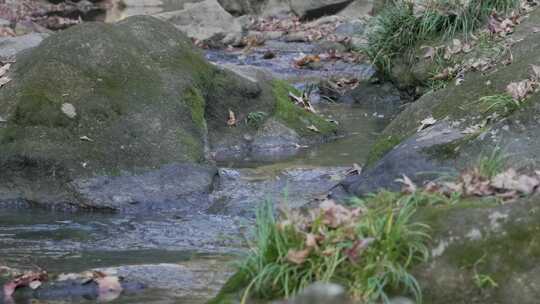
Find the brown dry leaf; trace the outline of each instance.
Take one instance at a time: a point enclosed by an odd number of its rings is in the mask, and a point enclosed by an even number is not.
[[[490,184],[490,181],[485,178],[479,174],[478,170],[474,170],[465,172],[460,177],[461,182],[463,187],[464,193],[466,195],[480,196],[480,197],[493,195],[494,192]]]
[[[315,63],[320,61],[320,57],[317,55],[308,55],[296,60],[295,59],[294,65],[299,68],[301,68],[311,63]]]
[[[435,75],[430,79],[434,80],[447,80],[451,78],[453,71],[449,68],[445,68],[443,71]]]
[[[229,108],[228,121],[227,119],[227,124],[229,127],[233,127],[237,125],[237,121],[235,113],[231,110]]]
[[[411,194],[417,191],[417,187],[411,179],[405,175],[402,175],[402,178],[400,178],[396,179],[396,182],[403,184],[402,192],[409,194]]]
[[[106,302],[114,300],[118,298],[122,292],[123,289],[119,277],[113,276],[103,276],[105,277],[100,277],[93,279],[98,285],[98,300],[101,302]]]
[[[311,251],[310,249],[306,248],[307,249],[299,250],[294,250],[290,249],[287,254],[287,260],[292,263],[299,265],[303,264],[305,262]]]
[[[522,100],[533,90],[531,81],[529,80],[522,80],[524,81],[514,82],[510,83],[506,88],[506,92],[514,98],[515,100],[520,101]]]
[[[526,195],[534,193],[535,189],[540,185],[540,182],[538,178],[532,177],[525,175],[519,175],[514,169],[510,169],[506,171],[495,176],[492,180],[492,186],[500,190],[505,190],[516,191]]]
[[[360,215],[360,210],[350,210],[342,206],[337,204],[332,200],[326,200],[321,203],[319,207],[320,211],[323,216],[323,223],[329,227],[334,228],[344,225],[346,225],[355,219]]]
[[[362,252],[369,247],[369,245],[375,241],[375,239],[373,238],[367,238],[365,239],[357,240],[352,246],[352,247],[345,250],[345,253],[350,261],[354,263],[354,262],[358,261],[358,259]]]
[[[310,233],[309,232],[306,236],[306,240],[305,245],[307,248],[316,248],[318,247],[317,242],[317,238],[314,234]]]
[[[317,126],[311,125],[307,127],[307,129],[317,133],[320,133],[320,130],[316,127]]]
[[[1,27],[0,30],[0,37],[15,37],[16,35],[16,33],[11,28],[7,27]]]
[[[3,289],[4,293],[4,297],[10,298],[14,293],[17,288],[22,287],[29,287],[33,286],[37,288],[42,284],[32,283],[37,281],[40,283],[46,281],[48,278],[48,274],[44,270],[40,272],[28,272],[15,278],[12,280],[4,284]]]

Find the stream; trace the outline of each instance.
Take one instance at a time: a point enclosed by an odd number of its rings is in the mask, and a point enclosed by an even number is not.
[[[122,296],[111,303],[203,303],[218,290],[232,270],[231,263],[245,251],[246,239],[253,219],[237,213],[210,209],[206,212],[187,213],[167,212],[144,214],[63,213],[29,208],[4,209],[0,207],[0,264],[17,269],[44,269],[53,274],[79,272],[91,269],[106,269],[127,277],[140,280],[150,288],[139,293]],[[220,172],[250,177],[242,179],[260,195],[271,195],[284,189],[271,181],[279,175],[295,177],[294,170],[309,169],[306,174],[320,174],[312,172],[341,172],[355,164],[364,164],[371,145],[391,118],[389,113],[379,113],[359,106],[319,101],[315,106],[318,112],[326,118],[338,120],[345,133],[335,141],[304,149],[296,156],[273,163],[232,163],[220,164]],[[291,68],[291,60],[302,53],[310,53],[309,44],[297,44],[287,52],[269,62],[262,59],[263,48],[246,57],[232,51],[207,51],[206,57],[217,64],[249,65],[268,70],[278,77],[289,80],[299,87],[310,81],[332,76],[359,76],[366,78],[373,73],[370,66],[339,63],[323,71],[307,71]],[[182,9],[185,0],[131,0],[125,10],[113,9],[102,18],[109,23],[131,15],[146,14]],[[247,201],[261,199],[244,193],[233,183],[231,188],[224,188],[221,192],[230,191]],[[82,299],[73,299],[72,303],[90,303],[95,301]],[[279,200],[279,196],[269,198]]]

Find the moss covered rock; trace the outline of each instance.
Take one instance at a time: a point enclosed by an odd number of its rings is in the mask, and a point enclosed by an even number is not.
[[[369,156],[369,169],[363,174],[344,182],[348,191],[359,195],[376,188],[397,188],[395,180],[403,174],[407,175],[417,182],[425,181],[425,173],[445,171],[446,166],[461,168],[474,165],[482,154],[491,154],[494,149],[502,149],[503,153],[509,156],[509,161],[515,167],[526,165],[537,165],[540,148],[540,129],[537,124],[540,119],[540,94],[534,93],[525,100],[516,111],[500,111],[493,116],[493,111],[485,111],[491,105],[480,102],[481,97],[503,95],[508,84],[530,78],[531,69],[530,65],[540,65],[540,55],[537,51],[540,46],[540,36],[535,35],[533,28],[540,20],[540,11],[533,11],[527,20],[517,27],[512,39],[517,42],[512,46],[513,63],[509,65],[499,64],[488,72],[468,72],[460,86],[451,82],[446,88],[426,94],[410,105],[393,120],[382,133],[379,140],[373,147]],[[435,126],[425,125],[425,132],[432,132],[431,136],[424,136],[418,132],[424,120],[432,117],[436,121]],[[363,188],[364,183],[370,183],[372,187]]]
[[[335,131],[325,121],[307,112],[297,117],[285,116],[281,110],[286,89],[276,92],[272,82],[251,82],[240,76],[209,64],[192,45],[190,40],[172,25],[151,17],[133,17],[114,25],[94,23],[86,23],[51,36],[38,47],[19,56],[12,70],[12,81],[0,91],[0,114],[7,122],[0,122],[0,200],[21,199],[38,203],[66,203],[93,207],[93,201],[81,195],[77,187],[78,181],[101,176],[114,177],[142,173],[175,163],[203,164],[207,162],[206,153],[218,140],[237,141],[249,134],[256,134],[260,126],[240,123],[251,112],[264,112],[269,114],[264,120],[274,117],[303,136],[309,123],[317,125],[321,131],[316,137]],[[235,129],[227,127],[229,109],[235,112],[240,121]],[[212,175],[216,172],[203,167],[202,171]],[[188,170],[184,174],[188,176],[194,171]]]
[[[538,303],[540,276],[537,271],[540,260],[540,250],[538,197],[499,206],[494,202],[480,200],[460,203],[454,206],[434,207],[427,208],[419,212],[420,220],[431,225],[433,237],[430,262],[417,266],[414,272],[422,287],[425,303]]]

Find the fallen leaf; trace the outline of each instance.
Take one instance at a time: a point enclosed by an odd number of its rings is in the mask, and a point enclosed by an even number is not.
[[[233,127],[237,125],[237,121],[235,113],[231,110],[229,108],[228,121],[227,119],[227,124],[229,127]]]
[[[305,245],[307,248],[316,248],[318,247],[317,242],[317,238],[314,234],[310,233],[309,232],[306,236],[306,240]]]
[[[396,179],[396,182],[403,184],[402,192],[409,194],[415,193],[417,191],[417,187],[413,181],[408,177],[406,175],[402,175],[402,178],[400,178]]]
[[[0,87],[1,87],[5,85],[11,81],[11,80],[12,79],[7,76],[3,76],[5,77],[1,77],[0,80]]]
[[[311,125],[306,128],[314,132],[319,133],[320,133],[320,131],[316,126],[312,125]]]
[[[70,118],[74,118],[77,115],[75,107],[70,103],[63,103],[61,107],[61,111],[67,116]]]
[[[421,124],[417,131],[419,132],[433,125],[438,121],[432,117],[429,117],[421,121]]]
[[[123,288],[122,289],[121,283],[119,277],[113,276],[103,276],[105,277],[100,277],[93,279],[98,285],[98,300],[101,302],[106,302],[114,300],[118,298],[122,292]]]
[[[306,248],[307,249],[300,250],[296,250],[290,249],[287,254],[287,260],[295,264],[300,265],[304,263],[309,255],[311,251],[310,249]]]
[[[505,190],[516,191],[526,195],[534,193],[535,189],[540,185],[539,179],[525,175],[521,175],[517,173],[514,169],[508,169],[508,170],[493,177],[492,182],[492,186],[501,190]]]
[[[35,290],[41,286],[42,284],[42,282],[38,280],[34,281],[33,281],[29,283],[28,287],[29,287],[33,290]]]
[[[355,163],[354,163],[352,167],[353,168],[348,169],[346,173],[346,176],[359,175],[360,175],[362,171],[362,167]]]
[[[514,82],[510,83],[506,88],[506,92],[514,98],[515,100],[520,101],[522,100],[533,90],[531,81],[529,80],[522,80],[524,81]]]
[[[15,278],[12,280],[4,284],[3,289],[4,293],[4,297],[10,298],[15,292],[17,288],[22,287],[30,287],[30,283],[32,286],[39,287],[35,281],[43,282],[47,280],[48,278],[47,272],[43,271],[41,272],[28,272]]]
[[[320,58],[319,55],[307,55],[305,56],[295,60],[294,63],[295,66],[299,68],[303,67],[311,63],[313,63],[320,62]]]
[[[350,261],[354,263],[354,262],[358,261],[358,259],[362,252],[369,247],[369,245],[375,241],[375,239],[373,238],[367,238],[365,239],[357,240],[352,246],[352,247],[345,250],[345,253]]]
[[[93,140],[87,136],[82,136],[81,135],[80,140],[85,141],[92,142],[95,140]]]
[[[530,66],[532,71],[531,76],[532,80],[538,82],[540,79],[540,66],[532,64]]]
[[[9,70],[11,66],[11,64],[7,63],[9,64],[6,64],[1,67],[0,68],[0,77],[4,76]]]

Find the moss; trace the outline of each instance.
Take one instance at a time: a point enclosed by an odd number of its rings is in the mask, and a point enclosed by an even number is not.
[[[221,289],[216,297],[210,300],[207,304],[228,304],[237,303],[238,295],[245,287],[249,285],[249,275],[242,271],[238,271],[231,277],[230,277]]]
[[[62,103],[48,98],[45,94],[33,93],[23,93],[15,111],[14,119],[14,123],[23,125],[32,126],[59,127],[65,127],[76,120],[68,118],[61,110]]]
[[[446,204],[426,207],[420,209],[415,216],[418,221],[426,224],[431,228],[433,236],[444,232],[449,228],[445,220],[446,219],[453,214],[458,214],[466,210],[488,209],[498,205],[499,203],[494,198],[485,198],[483,199],[460,199],[456,204]]]
[[[303,136],[312,136],[317,134],[307,127],[314,126],[324,135],[334,135],[338,130],[336,125],[312,113],[308,112],[292,103],[288,97],[289,92],[292,92],[299,96],[300,93],[284,81],[278,80],[272,80],[273,95],[276,100],[276,105],[274,115],[288,126],[293,129],[299,134]]]
[[[188,133],[180,127],[177,131],[178,140],[185,154],[187,160],[190,160],[198,162],[202,162],[204,159],[204,148],[202,143],[199,139]]]
[[[205,111],[205,102],[204,98],[201,93],[197,88],[191,87],[184,92],[184,101],[191,110],[191,117],[193,121],[201,130],[201,131],[206,130]]]
[[[369,153],[366,163],[367,167],[372,165],[388,152],[400,143],[402,139],[398,137],[390,135],[391,136],[386,136],[380,139],[374,144]]]
[[[508,274],[519,273],[525,273],[535,266],[540,256],[540,221],[526,225],[519,223],[511,223],[505,224],[503,228],[506,233],[499,236],[490,237],[484,240],[470,242],[466,242],[457,246],[450,246],[445,253],[449,261],[457,268],[470,269],[476,266],[475,271],[481,273],[490,275],[499,285],[504,285],[512,277]],[[482,259],[482,263],[475,264]]]

